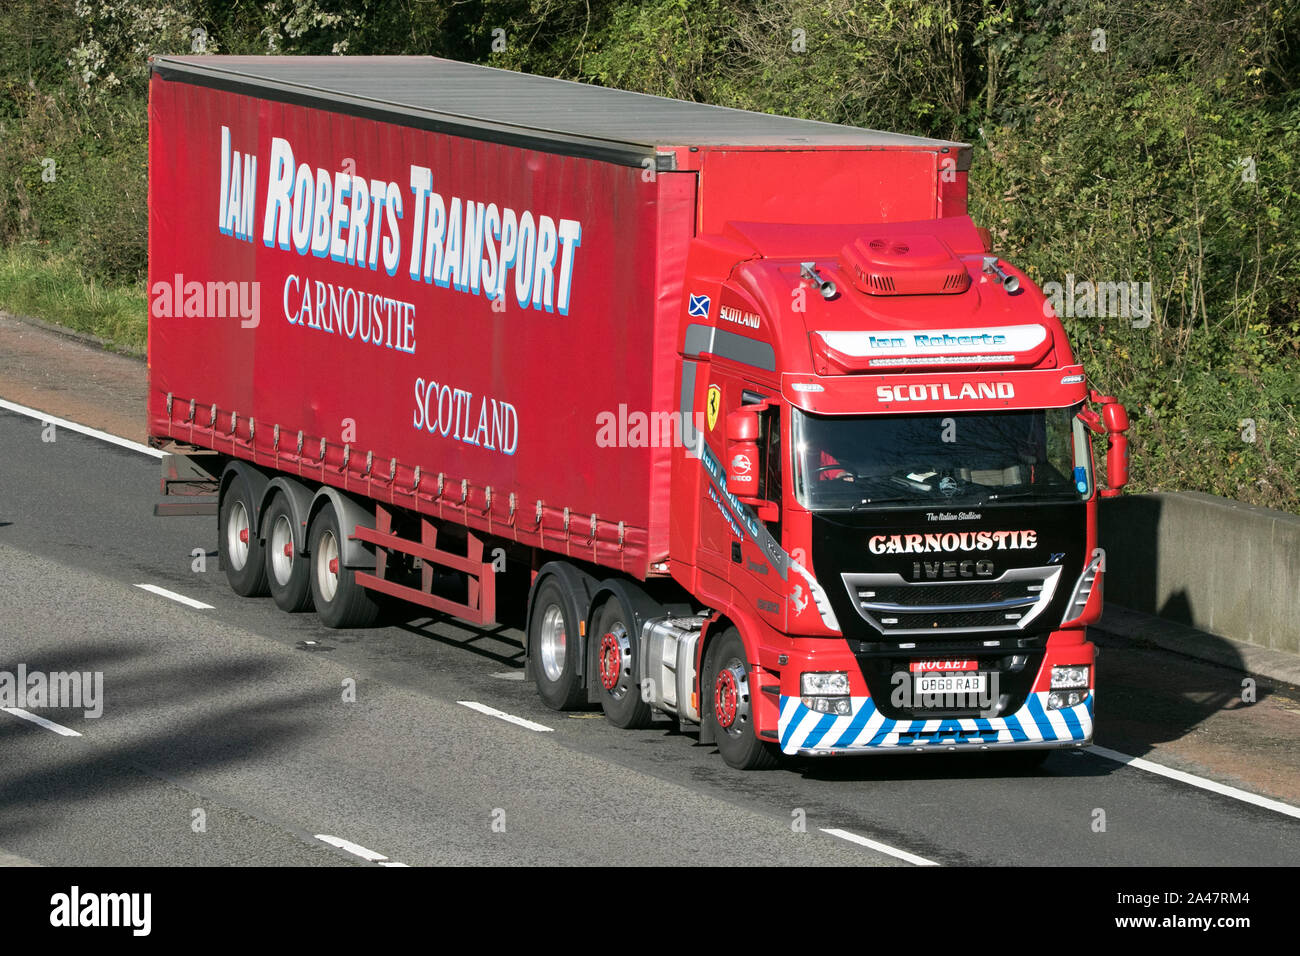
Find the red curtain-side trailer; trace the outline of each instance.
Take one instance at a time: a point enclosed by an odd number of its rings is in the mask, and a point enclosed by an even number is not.
[[[1126,476],[1123,407],[1089,390],[1049,303],[1024,275],[992,255],[965,212],[968,146],[668,100],[423,57],[200,57],[155,57],[149,103],[149,440],[164,449],[164,492],[215,495],[216,502],[160,505],[161,513],[217,511],[221,560],[233,588],[342,627],[374,623],[384,594],[484,625],[517,613],[526,633],[529,672],[553,708],[600,704],[615,725],[642,726],[659,714],[698,725],[734,767],[764,766],[778,754],[1079,746],[1092,739],[1092,651],[1082,627],[1099,613],[1101,576],[1089,431],[1109,435],[1112,491]],[[961,437],[929,447],[948,421]]]

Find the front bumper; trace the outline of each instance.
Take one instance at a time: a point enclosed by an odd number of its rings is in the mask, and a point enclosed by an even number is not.
[[[819,714],[806,708],[799,697],[780,695],[779,738],[782,753],[812,755],[893,753],[905,751],[945,751],[1082,747],[1092,742],[1094,692],[1090,692],[1084,702],[1072,708],[1047,711],[1047,692],[1030,693],[1020,711],[1004,717],[986,718],[891,719],[882,715],[870,697],[852,697],[853,711],[850,715]]]

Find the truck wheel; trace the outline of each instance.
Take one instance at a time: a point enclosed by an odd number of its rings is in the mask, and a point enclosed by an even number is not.
[[[741,770],[769,770],[779,764],[779,758],[774,745],[757,738],[753,719],[750,676],[753,670],[747,661],[744,646],[739,634],[734,627],[724,632],[710,647],[705,672],[705,680],[701,687],[703,719],[711,722],[715,740],[720,753],[728,766]]]
[[[572,596],[558,576],[551,575],[542,582],[534,599],[528,629],[529,652],[538,693],[550,708],[563,711],[575,708],[585,700],[585,689],[578,675],[579,640]]]
[[[312,598],[309,578],[310,568],[308,559],[296,553],[293,524],[294,518],[287,499],[283,494],[277,494],[264,514],[263,527],[267,529],[266,542],[264,546],[267,582],[273,599],[282,610],[292,613],[300,612],[309,607]]]
[[[267,593],[267,577],[261,542],[252,530],[253,505],[244,482],[237,478],[228,482],[222,495],[219,508],[219,556],[230,586],[235,593],[245,597],[261,596]]]
[[[593,649],[594,666],[591,672],[602,688],[600,695],[601,706],[610,724],[625,729],[638,729],[651,726],[651,707],[643,701],[640,686],[638,655],[639,636],[630,616],[617,596],[612,596],[603,606],[597,619],[598,624],[588,639]]]
[[[357,582],[355,572],[343,566],[341,559],[341,543],[343,539],[333,506],[325,505],[312,521],[308,536],[311,591],[317,613],[322,623],[331,628],[368,627],[378,618],[379,607],[370,593]]]

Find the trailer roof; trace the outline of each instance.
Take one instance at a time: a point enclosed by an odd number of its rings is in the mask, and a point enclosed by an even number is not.
[[[504,143],[637,165],[661,146],[717,146],[799,148],[830,146],[871,148],[910,147],[960,151],[959,168],[965,168],[969,148],[963,144],[670,99],[425,56],[361,57],[317,56],[157,56],[150,63],[163,78]]]

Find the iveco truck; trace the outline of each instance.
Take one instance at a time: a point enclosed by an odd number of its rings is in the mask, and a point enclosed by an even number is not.
[[[155,57],[150,86],[149,440],[165,450],[163,491],[214,499],[171,499],[161,511],[216,511],[221,560],[233,590],[338,627],[372,626],[396,600],[485,626],[503,618],[523,623],[528,674],[550,708],[599,708],[620,729],[675,719],[739,769],[771,765],[786,756],[1084,747],[1093,738],[1095,669],[1086,627],[1100,615],[1105,561],[1097,542],[1097,502],[1128,479],[1125,408],[1093,389],[1047,299],[1022,271],[999,257],[967,214],[968,145],[683,102],[426,57]],[[1106,484],[1100,488],[1093,439],[1106,448]]]

